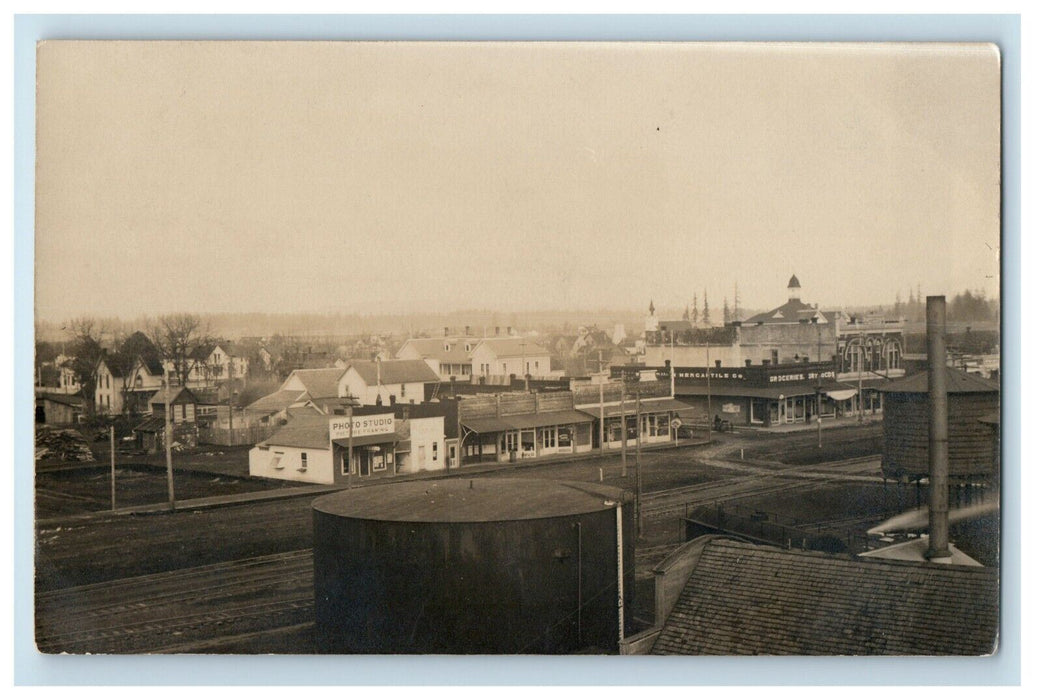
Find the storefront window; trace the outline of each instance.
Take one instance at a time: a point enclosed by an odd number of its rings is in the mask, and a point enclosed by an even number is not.
[[[571,448],[573,441],[573,437],[572,428],[569,426],[564,426],[559,428],[558,435],[558,443],[561,448]]]

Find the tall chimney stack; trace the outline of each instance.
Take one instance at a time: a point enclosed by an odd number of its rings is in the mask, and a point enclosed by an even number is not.
[[[948,491],[949,464],[948,443],[948,399],[946,381],[947,376],[945,343],[946,301],[944,296],[929,296],[927,300],[926,314],[927,318],[929,423],[929,548],[926,554],[927,560],[950,564],[952,557],[949,547],[949,514]]]

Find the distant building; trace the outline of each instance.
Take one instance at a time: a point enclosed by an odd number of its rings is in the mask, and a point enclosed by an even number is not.
[[[468,336],[446,337],[438,338],[415,338],[406,340],[396,354],[398,360],[424,360],[443,382],[454,378],[460,381],[469,381],[472,371],[471,353],[481,339],[477,337]]]
[[[153,452],[165,449],[165,433],[168,413],[174,443],[186,446],[193,447],[198,444],[198,427],[197,422],[199,402],[191,390],[185,387],[173,387],[157,391],[148,401],[152,415],[134,428],[138,446],[148,452]]]
[[[398,403],[421,403],[429,397],[441,379],[424,360],[409,360],[367,361],[351,360],[338,383],[338,397],[354,397],[363,406],[382,405],[392,405]]]
[[[125,375],[117,363],[106,357],[99,361],[97,370],[94,399],[95,411],[100,415],[119,415],[123,410],[123,405],[125,382]]]
[[[36,422],[52,425],[70,425],[78,423],[84,415],[84,402],[82,396],[50,391],[38,391],[36,395]]]
[[[471,354],[471,361],[474,373],[480,377],[507,376],[512,375],[522,377],[528,375],[538,377],[551,375],[551,355],[548,349],[530,338],[484,338],[474,348]]]
[[[883,410],[879,388],[888,381],[904,375],[901,365],[901,324],[875,318],[871,324],[834,312],[825,312],[801,299],[801,284],[794,274],[787,283],[788,301],[774,309],[722,327],[684,329],[684,321],[660,323],[658,329],[645,335],[644,366],[657,369],[660,379],[674,378],[677,396],[701,407],[703,416],[741,425],[780,425],[853,414],[862,411],[869,415]]]

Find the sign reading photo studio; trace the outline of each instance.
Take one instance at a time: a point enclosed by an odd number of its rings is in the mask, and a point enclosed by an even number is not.
[[[375,435],[392,434],[395,430],[395,421],[393,412],[387,414],[347,417],[338,416],[330,420],[330,439],[333,440]]]

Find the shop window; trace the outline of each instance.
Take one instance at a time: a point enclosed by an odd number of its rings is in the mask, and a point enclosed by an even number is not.
[[[431,446],[431,456],[432,462],[438,462],[438,443],[434,442]]]
[[[405,385],[404,383],[400,385],[400,395],[402,399],[406,398],[406,383]]]
[[[300,456],[301,463],[298,471],[302,472],[306,472],[308,467],[308,456],[306,452],[302,452]]]
[[[272,457],[270,468],[274,470],[280,470],[284,468],[284,465],[281,464],[284,454],[283,452],[275,452]]]

